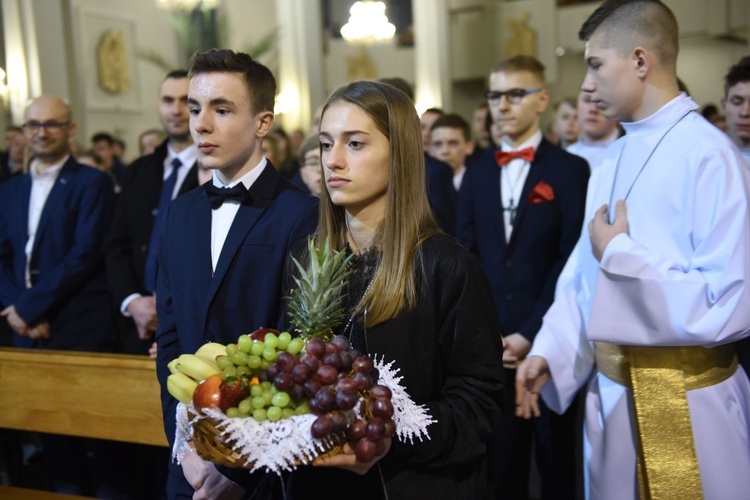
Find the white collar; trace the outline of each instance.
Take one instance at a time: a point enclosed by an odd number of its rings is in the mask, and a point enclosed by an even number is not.
[[[252,169],[239,179],[226,186],[217,178],[216,171],[214,171],[212,179],[213,185],[220,188],[225,187],[232,187],[236,185],[240,182],[242,182],[248,190],[262,173],[268,162],[264,156],[256,167]]]
[[[656,133],[662,133],[664,129],[669,127],[688,113],[688,112],[699,108],[697,103],[683,92],[667,103],[654,113],[648,117],[636,122],[621,122],[621,124],[626,131],[627,136],[636,137],[641,137]]]
[[[67,154],[61,161],[47,168],[42,172],[38,172],[39,165],[37,161],[32,160],[29,171],[33,180],[38,180],[44,178],[48,178],[57,176],[59,172],[67,161],[71,154]]]

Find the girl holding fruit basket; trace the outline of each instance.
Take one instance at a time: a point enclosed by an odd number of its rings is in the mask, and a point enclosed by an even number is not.
[[[412,101],[397,88],[378,82],[357,81],[335,90],[323,109],[320,131],[322,170],[325,188],[321,194],[319,224],[315,238],[317,246],[328,240],[332,249],[355,253],[349,264],[353,271],[347,279],[344,320],[335,333],[348,337],[356,350],[394,364],[411,399],[425,408],[433,422],[427,428],[428,438],[402,442],[395,437],[382,440],[369,461],[360,461],[347,443],[337,455],[316,458],[310,466],[301,466],[291,474],[286,492],[289,499],[382,498],[481,499],[485,486],[485,442],[500,415],[499,404],[505,382],[501,361],[501,332],[488,281],[478,261],[454,240],[441,233],[428,206],[419,121]]]

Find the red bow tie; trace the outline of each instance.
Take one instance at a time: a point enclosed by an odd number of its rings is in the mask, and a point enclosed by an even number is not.
[[[495,158],[498,166],[502,167],[504,166],[514,159],[520,158],[531,163],[534,159],[534,148],[528,147],[523,149],[516,151],[505,152],[498,149],[495,153]]]

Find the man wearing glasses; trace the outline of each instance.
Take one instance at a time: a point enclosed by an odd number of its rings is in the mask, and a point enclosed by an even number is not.
[[[479,257],[490,279],[503,331],[503,361],[510,381],[515,379],[515,368],[526,355],[541,324],[543,316],[553,300],[556,281],[579,236],[582,224],[589,169],[585,160],[570,154],[544,139],[539,124],[540,116],[550,103],[542,64],[530,56],[518,56],[495,65],[489,79],[490,90],[486,94],[492,118],[504,134],[501,147],[487,150],[472,168],[468,168],[459,195],[458,237],[460,241]],[[551,415],[549,411],[530,422],[514,416],[515,391],[510,387],[506,391],[503,420],[493,434],[490,444],[490,474],[496,495],[510,499],[527,498],[532,436],[536,438],[536,461],[542,477],[542,498],[574,498],[575,479],[574,458],[574,415]]]
[[[113,351],[116,336],[110,296],[104,273],[102,247],[105,231],[109,223],[114,200],[113,182],[103,172],[78,164],[70,154],[69,142],[76,130],[68,104],[56,96],[42,96],[31,100],[25,111],[25,122],[22,127],[32,154],[29,173],[12,178],[0,187],[0,313],[14,331],[14,345],[18,347],[88,351]],[[86,487],[82,464],[85,460],[83,444],[78,438],[44,435],[44,458],[50,465],[51,479],[57,491],[81,495],[94,493]]]

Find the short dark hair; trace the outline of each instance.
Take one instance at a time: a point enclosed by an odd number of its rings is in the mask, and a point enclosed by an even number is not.
[[[111,146],[113,145],[115,141],[114,137],[110,134],[106,132],[99,132],[94,134],[91,139],[91,143],[97,143],[103,141],[107,142],[108,145]]]
[[[704,118],[709,119],[718,114],[719,114],[719,110],[717,106],[714,104],[709,103],[705,105],[701,111],[701,114]]]
[[[412,87],[405,79],[398,77],[392,77],[390,78],[381,78],[379,81],[393,86],[405,93],[413,102],[414,100],[414,92]]]
[[[19,126],[16,126],[13,125],[6,127],[5,131],[6,133],[11,132],[16,132],[23,133],[23,129]]]
[[[207,51],[194,53],[190,61],[189,75],[191,78],[197,74],[210,73],[239,73],[244,77],[248,90],[253,113],[258,113],[264,111],[273,111],[276,91],[276,80],[268,68],[247,54],[226,49],[212,49]]]
[[[541,82],[545,83],[545,66],[537,59],[531,56],[523,55],[520,55],[498,62],[493,69],[491,73],[502,72],[506,72],[510,73],[519,72],[528,72],[540,78]]]
[[[165,77],[164,80],[171,79],[177,79],[188,78],[188,71],[184,69],[177,69],[168,72]]]
[[[422,112],[422,114],[431,113],[437,114],[441,116],[445,114],[445,112],[440,108],[433,107],[427,109]]]
[[[461,131],[465,141],[471,141],[471,129],[469,123],[464,118],[457,114],[444,114],[437,119],[431,126],[430,131],[433,131],[439,128],[448,128],[457,129]]]
[[[730,88],[739,83],[744,82],[750,82],[750,56],[745,56],[736,64],[731,67],[725,78],[724,89],[726,97]]]
[[[636,46],[641,44],[654,53],[662,64],[674,70],[679,47],[678,40],[679,31],[676,19],[672,11],[659,0],[605,0],[591,15],[579,30],[579,38],[583,41],[588,41],[595,32],[600,28],[611,30],[606,39],[607,46],[616,48],[621,52],[628,52]]]

